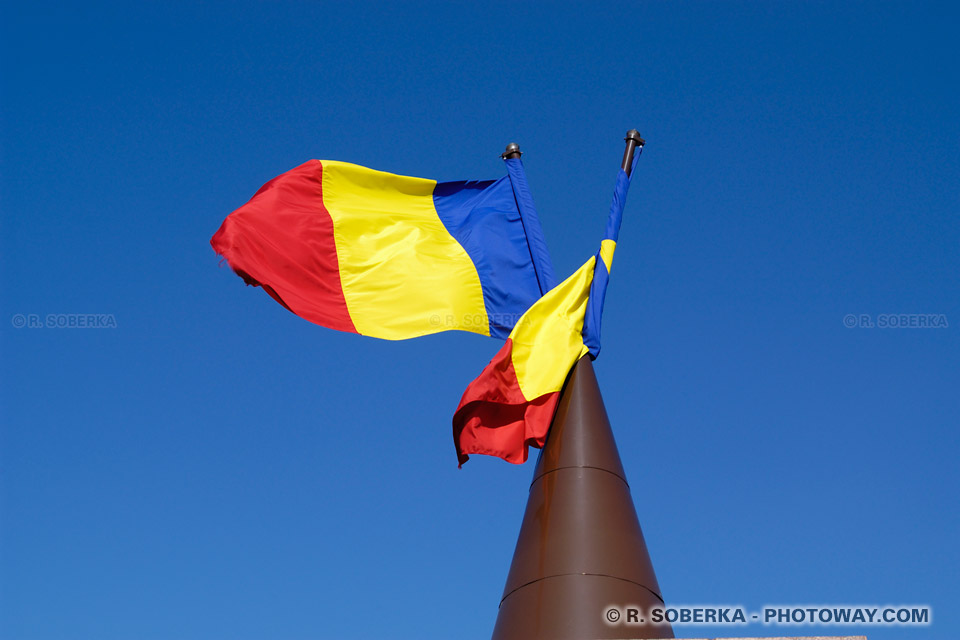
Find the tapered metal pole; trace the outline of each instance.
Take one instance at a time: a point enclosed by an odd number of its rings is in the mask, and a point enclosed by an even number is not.
[[[647,614],[652,607],[663,606],[663,600],[650,558],[590,357],[586,356],[576,364],[562,391],[547,441],[537,463],[521,528],[493,633],[494,640],[510,640],[606,638],[673,638],[670,625],[654,626]],[[635,151],[644,141],[633,130],[629,133],[623,162],[629,172]],[[626,608],[637,607],[644,611],[643,622],[627,620]],[[638,491],[641,502],[650,504],[655,491],[643,486]]]

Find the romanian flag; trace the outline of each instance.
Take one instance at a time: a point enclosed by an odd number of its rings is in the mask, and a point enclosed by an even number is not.
[[[598,252],[572,275],[538,301],[522,316],[500,350],[483,371],[467,388],[453,417],[453,436],[461,466],[474,453],[496,456],[517,464],[526,462],[529,446],[541,448],[544,444],[567,376],[579,359],[588,354],[595,359],[600,349],[600,317],[630,178],[622,169],[618,176],[605,236]]]
[[[249,202],[229,215],[211,240],[212,246],[249,285],[259,286],[290,311],[307,320],[329,328],[387,339],[402,339],[454,329],[458,329],[505,339],[523,313],[552,286],[553,275],[549,257],[519,159],[506,160],[509,175],[495,181],[442,182],[387,173],[341,162],[314,159],[266,183]]]

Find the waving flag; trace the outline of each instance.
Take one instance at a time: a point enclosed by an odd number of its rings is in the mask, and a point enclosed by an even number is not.
[[[211,245],[248,284],[261,287],[278,302],[302,318],[329,328],[387,339],[402,339],[454,329],[505,338],[523,313],[552,286],[552,269],[538,220],[524,182],[519,159],[507,160],[509,175],[496,181],[439,182],[377,171],[344,162],[312,160],[266,183],[249,202],[229,215],[211,240]]]
[[[496,456],[517,464],[526,462],[529,446],[540,447],[544,445],[563,386],[570,371],[579,359],[588,354],[595,358],[600,351],[600,319],[613,255],[619,232],[624,204],[630,180],[622,169],[618,177],[604,238],[599,251],[572,275],[534,304],[518,322],[501,349],[482,372],[467,388],[453,417],[454,440],[461,466],[474,453]]]

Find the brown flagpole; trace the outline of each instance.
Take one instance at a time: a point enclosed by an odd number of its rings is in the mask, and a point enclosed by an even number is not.
[[[613,638],[674,638],[670,625],[653,625],[646,614],[651,607],[663,606],[663,599],[648,552],[590,357],[586,355],[576,364],[563,389],[551,429],[536,466],[521,527],[493,633],[494,640]],[[636,149],[645,143],[636,130],[628,131],[622,167],[629,175]],[[509,144],[503,156],[520,153],[517,144]],[[628,607],[640,610],[636,620],[628,620]]]

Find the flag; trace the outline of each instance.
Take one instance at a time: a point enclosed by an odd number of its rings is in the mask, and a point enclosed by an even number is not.
[[[495,181],[444,182],[397,175],[338,161],[312,160],[268,182],[244,205],[229,215],[212,238],[211,245],[248,284],[261,287],[280,304],[306,320],[333,329],[386,339],[402,339],[454,329],[505,338],[523,313],[552,285],[552,266],[533,205],[524,183],[519,159],[507,161],[509,175]]]
[[[605,234],[598,252],[569,277],[539,300],[521,317],[500,350],[477,378],[467,387],[453,416],[453,435],[460,465],[467,461],[469,454],[482,454],[500,457],[509,462],[519,464],[527,460],[529,446],[543,448],[567,376],[579,359],[587,355],[595,358],[600,352],[600,319],[629,182],[629,176],[621,169],[618,176]]]

